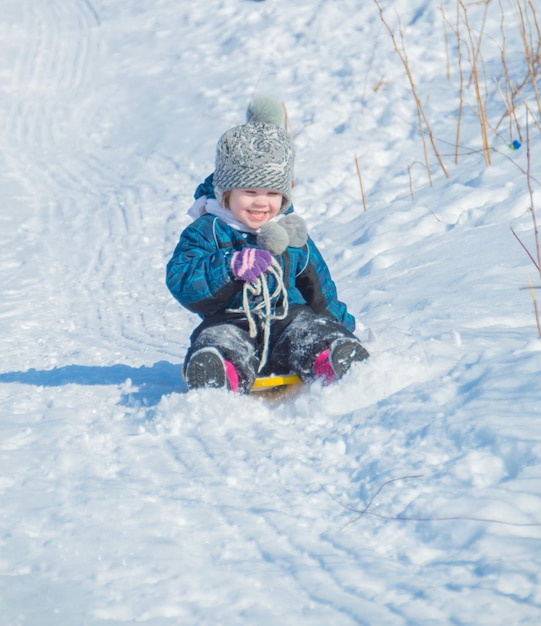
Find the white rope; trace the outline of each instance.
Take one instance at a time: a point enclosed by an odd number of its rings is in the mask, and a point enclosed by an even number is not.
[[[255,338],[258,331],[255,316],[260,319],[263,330],[263,350],[259,367],[258,374],[263,368],[267,362],[270,339],[271,321],[283,319],[288,315],[288,301],[287,292],[283,280],[283,274],[280,264],[273,258],[272,263],[267,270],[269,274],[273,275],[277,283],[276,288],[271,295],[265,272],[253,283],[245,282],[243,289],[243,305],[241,309],[229,311],[234,312],[244,312],[248,321],[250,338]],[[281,297],[282,301],[283,313],[278,314],[272,312],[272,301],[277,300]],[[262,298],[255,306],[251,307],[250,301],[253,296]]]

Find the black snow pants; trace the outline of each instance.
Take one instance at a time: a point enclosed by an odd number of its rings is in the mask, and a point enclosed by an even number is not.
[[[301,305],[292,305],[286,319],[272,321],[267,362],[262,371],[258,372],[263,352],[263,332],[259,331],[256,337],[250,338],[248,322],[244,316],[232,313],[208,317],[196,328],[191,337],[191,344],[186,356],[185,365],[194,352],[205,347],[215,347],[225,359],[233,363],[239,373],[239,386],[242,391],[250,390],[256,377],[260,375],[281,374],[297,374],[305,383],[313,378],[313,363],[318,354],[329,347],[336,339],[347,338],[359,342],[357,338],[339,322],[335,318],[316,314],[310,307]]]

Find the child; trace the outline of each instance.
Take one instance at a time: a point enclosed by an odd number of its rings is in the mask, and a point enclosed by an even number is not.
[[[214,172],[195,192],[196,201],[188,213],[196,220],[184,230],[167,268],[166,283],[173,296],[185,307],[203,319],[193,333],[184,366],[184,374],[189,388],[214,387],[247,394],[258,375],[296,373],[305,383],[320,378],[325,385],[342,377],[353,362],[367,358],[368,354],[354,334],[355,320],[339,299],[327,266],[315,244],[307,234],[303,220],[292,213],[291,198],[295,147],[283,126],[283,107],[269,98],[257,98],[248,108],[247,123],[226,131],[218,141]],[[273,220],[280,214],[285,216],[278,221]]]

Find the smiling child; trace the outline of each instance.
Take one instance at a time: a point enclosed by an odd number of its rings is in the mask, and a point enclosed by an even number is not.
[[[327,384],[341,378],[354,362],[367,358],[368,354],[354,333],[355,321],[344,303],[338,300],[336,288],[324,259],[307,232],[303,220],[294,214],[291,199],[294,159],[294,147],[290,135],[283,127],[283,107],[269,98],[258,98],[249,105],[247,123],[226,131],[219,140],[216,151],[215,170],[196,191],[196,200],[189,213],[195,221],[183,231],[167,268],[166,283],[173,296],[187,309],[199,315],[203,320],[191,335],[191,344],[185,359],[184,374],[189,388],[224,388],[241,393],[250,392],[257,375],[296,374],[306,383],[318,379]]]

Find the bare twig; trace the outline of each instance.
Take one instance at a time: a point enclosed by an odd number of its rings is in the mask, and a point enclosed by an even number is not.
[[[531,83],[535,96],[539,114],[541,117],[541,100],[537,84],[538,80],[537,77],[539,73],[541,65],[541,28],[538,20],[536,11],[531,0],[529,0],[525,9],[521,4],[521,0],[516,0],[516,18],[518,22],[519,32],[523,42],[524,52],[524,56],[527,68],[527,72],[521,82],[515,85],[510,92],[509,99],[513,103],[518,96],[526,105],[538,127],[541,130],[537,121],[529,106],[521,95],[521,92],[525,86]],[[508,108],[496,125],[497,128],[509,113],[515,108]],[[528,6],[530,12],[531,16],[528,15]],[[504,68],[507,73],[507,68],[505,64]],[[529,30],[530,36],[527,35]]]
[[[422,161],[417,160],[408,165],[408,174],[409,180],[410,194],[413,201],[414,198],[414,192],[413,183],[412,170],[415,165],[417,165],[423,168],[425,167]],[[431,184],[430,178],[429,180],[430,184]]]
[[[539,310],[537,300],[533,283],[529,275],[528,276],[528,280],[531,293],[533,302],[536,321],[538,332],[539,337],[541,337],[541,323],[539,315]]]
[[[380,14],[380,19],[389,33],[393,43],[395,50],[403,64],[406,72],[417,109],[423,143],[425,141],[423,123],[426,127],[427,132],[433,149],[442,170],[448,179],[449,175],[441,158],[434,139],[430,124],[425,114],[414,82],[407,55],[404,49],[400,50],[396,41],[395,35],[385,18],[381,7],[378,0],[374,0]],[[429,173],[429,177],[431,180],[429,164],[427,160],[427,169]],[[425,154],[426,156],[426,147]]]
[[[365,73],[365,77],[361,102],[364,104],[366,100],[366,95],[368,87],[368,83],[370,75],[371,75],[376,57],[376,53],[379,42],[379,32],[376,37],[374,45],[372,49],[367,68]],[[383,82],[384,78],[382,76],[377,82],[373,89],[376,93]]]
[[[408,168],[409,183],[411,199],[414,200],[414,194],[412,177],[411,173],[411,169],[412,165],[410,164],[409,163]]]
[[[537,262],[526,246],[515,231],[512,226],[511,224],[510,227],[512,233],[526,253],[529,258],[535,266],[536,267],[539,272],[540,268]]]
[[[541,124],[536,118],[535,114],[532,110],[530,104],[525,100],[520,92],[516,94],[518,95],[517,96],[521,101],[530,117],[534,122],[538,130],[541,132]]]
[[[457,20],[456,29],[457,43],[458,61],[460,82],[459,87],[459,109],[457,119],[457,126],[455,148],[455,163],[458,164],[459,150],[461,126],[463,105],[464,79],[462,61],[462,54],[460,34],[460,28],[459,9],[457,3]]]
[[[537,260],[533,256],[511,226],[512,233],[526,252],[528,256],[537,269],[541,277],[541,250],[539,234],[535,209],[534,204],[531,171],[530,138],[529,129],[528,114],[526,118],[527,152],[527,168],[526,175],[530,201],[530,205],[529,209],[531,213],[534,227],[534,232]],[[533,302],[536,321],[539,337],[541,337],[541,323],[539,315],[539,310],[536,297],[534,285],[528,274],[528,280]]]
[[[355,161],[358,178],[360,186],[361,193],[363,204],[363,208],[366,213],[367,208],[365,197],[362,180],[359,164],[357,155],[355,153]]]
[[[513,139],[513,125],[515,126],[520,141],[522,142],[522,137],[520,127],[516,115],[516,109],[512,95],[512,84],[510,79],[506,56],[506,49],[507,39],[504,26],[505,18],[504,20],[505,13],[500,0],[499,1],[501,16],[500,29],[502,38],[501,55],[501,59],[504,76],[505,85],[504,100],[506,107],[506,111],[509,116],[509,143],[512,143]],[[497,124],[495,128],[499,128]]]
[[[478,60],[480,45],[480,36],[478,42],[477,48],[474,43],[472,30],[469,21],[467,8],[464,4],[463,0],[459,0],[459,3],[462,8],[465,23],[467,30],[470,43],[470,57],[472,68],[472,77],[476,93],[477,107],[477,114],[479,119],[481,130],[482,142],[484,151],[485,161],[487,165],[491,164],[490,148],[488,138],[485,106],[481,94],[481,90],[478,66]]]
[[[446,56],[446,75],[448,82],[451,77],[450,67],[449,50],[449,46],[447,32],[446,24],[447,22],[443,5],[443,0],[440,0],[440,11],[442,15],[442,22],[444,39]]]
[[[525,12],[522,7],[520,1],[516,3],[519,16],[519,26],[523,42],[525,58],[528,68],[528,76],[532,84],[534,91],[538,108],[541,114],[541,101],[539,91],[537,85],[537,80],[536,75],[540,59],[540,30],[535,10],[530,0],[529,4],[536,29],[537,35],[537,50],[533,51],[528,34]]]
[[[437,522],[460,521],[467,521],[483,523],[490,523],[515,527],[537,527],[541,526],[541,522],[534,522],[516,523],[494,518],[484,518],[475,516],[463,515],[437,516],[416,516],[394,515],[387,515],[375,512],[371,508],[376,498],[383,490],[387,486],[397,481],[411,479],[416,479],[423,478],[422,474],[417,475],[409,475],[391,479],[381,484],[364,508],[359,509],[346,505],[339,499],[322,486],[322,488],[328,496],[345,510],[357,514],[357,517],[346,524],[342,527],[342,531],[365,516],[371,516],[386,521],[415,522]]]
[[[531,161],[530,146],[529,119],[527,114],[526,121],[527,145],[527,182],[530,199],[530,207],[534,228],[534,233],[537,257],[537,267],[541,277],[541,247],[538,227],[533,195],[533,189],[531,181]]]

